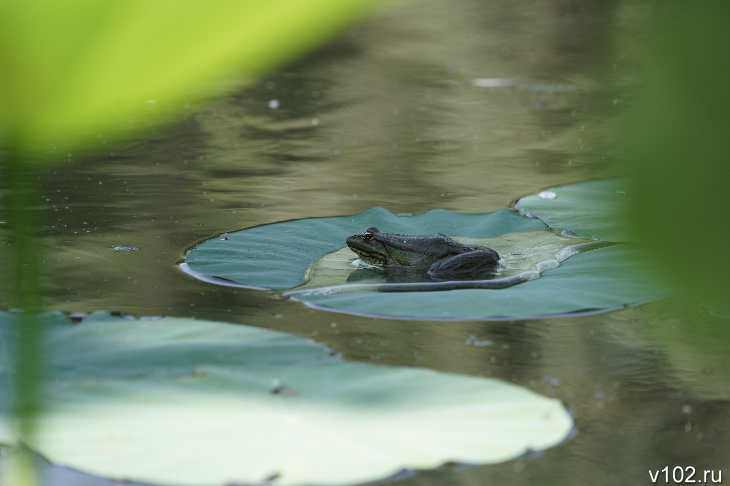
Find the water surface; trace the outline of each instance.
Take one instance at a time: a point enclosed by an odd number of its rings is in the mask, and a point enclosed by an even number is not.
[[[41,233],[46,308],[74,312],[117,309],[137,316],[161,314],[219,320],[287,331],[326,343],[350,360],[420,367],[503,379],[561,399],[574,415],[578,433],[573,439],[536,457],[468,469],[446,467],[397,482],[410,485],[449,484],[649,484],[648,470],[686,466],[730,472],[730,389],[727,321],[682,296],[600,315],[513,321],[407,321],[351,316],[310,309],[275,292],[215,286],[187,276],[176,265],[193,245],[222,232],[291,219],[355,214],[379,205],[395,213],[418,213],[437,208],[479,214],[510,206],[518,197],[555,185],[608,176],[616,162],[611,124],[624,105],[625,87],[635,83],[641,62],[625,47],[635,42],[648,6],[639,1],[592,2],[572,0],[422,2],[401,5],[256,84],[232,93],[209,106],[192,106],[188,119],[141,139],[113,146],[99,133],[99,146],[88,154],[57,154],[58,166],[43,170],[38,208],[47,223]],[[57,469],[51,471],[53,484],[103,484]],[[137,251],[115,251],[114,246],[139,246]],[[9,307],[4,294],[0,306]]]

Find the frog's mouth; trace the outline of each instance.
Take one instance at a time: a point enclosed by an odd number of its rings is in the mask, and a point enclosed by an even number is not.
[[[385,256],[360,249],[353,248],[349,248],[358,255],[361,261],[368,264],[375,265],[382,265],[386,264],[387,260]]]

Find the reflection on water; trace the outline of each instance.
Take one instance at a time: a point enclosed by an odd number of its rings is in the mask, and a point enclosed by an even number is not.
[[[243,323],[290,332],[322,341],[352,360],[435,369],[500,378],[561,399],[576,417],[577,437],[534,458],[466,470],[449,468],[417,475],[399,484],[646,484],[649,470],[680,465],[730,472],[730,405],[727,321],[680,297],[595,316],[504,322],[404,321],[341,315],[310,309],[270,292],[217,286],[188,277],[176,265],[188,248],[206,238],[241,228],[298,218],[355,214],[379,205],[395,213],[417,213],[436,208],[481,214],[507,206],[519,197],[554,185],[606,176],[613,163],[611,120],[626,104],[623,88],[634,81],[643,61],[638,46],[648,2],[565,0],[422,2],[403,5],[251,87],[227,95],[211,106],[192,106],[188,120],[125,145],[111,145],[100,132],[98,149],[89,154],[55,153],[59,165],[40,173],[41,199],[36,207],[47,223],[37,234],[42,242],[46,308],[77,312],[118,309],[136,315],[168,314]],[[509,79],[515,87],[480,87],[469,83],[474,79]],[[54,469],[52,484],[85,484]],[[521,86],[575,86],[573,90],[517,89]],[[0,222],[0,257],[7,261],[5,235]],[[138,251],[114,251],[114,246],[138,246]],[[0,272],[0,284],[11,285],[5,272]],[[0,307],[8,308],[6,294],[1,294]]]

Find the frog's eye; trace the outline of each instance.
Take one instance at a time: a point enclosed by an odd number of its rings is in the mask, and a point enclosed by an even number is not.
[[[363,238],[365,241],[369,241],[373,239],[373,233],[368,231],[363,234]]]

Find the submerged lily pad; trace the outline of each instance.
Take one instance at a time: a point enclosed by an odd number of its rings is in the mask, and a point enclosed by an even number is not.
[[[61,314],[45,314],[49,327],[43,353],[50,367],[44,390],[44,409],[35,438],[20,438],[51,461],[98,475],[164,484],[260,484],[268,480],[277,485],[362,483],[388,477],[406,468],[433,468],[447,461],[476,464],[499,462],[560,443],[572,429],[572,421],[560,402],[502,381],[415,369],[345,362],[324,346],[292,335],[245,326],[171,318],[153,321],[124,320],[99,312],[72,326]],[[12,314],[0,313],[0,345],[13,347]],[[0,379],[11,371],[5,355],[0,356]],[[0,396],[0,406],[7,407],[7,395]]]

